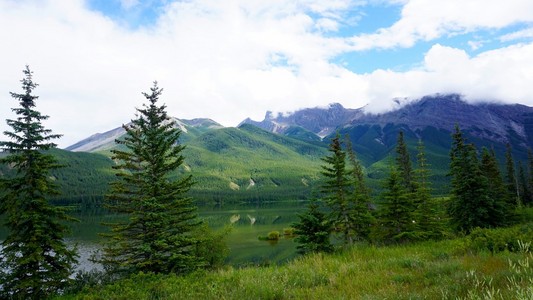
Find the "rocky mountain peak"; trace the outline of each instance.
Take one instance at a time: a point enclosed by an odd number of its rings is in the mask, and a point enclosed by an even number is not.
[[[317,107],[313,108],[306,108],[287,114],[279,114],[275,115],[270,111],[267,112],[263,121],[254,121],[248,118],[240,123],[239,126],[243,124],[251,124],[270,131],[283,134],[295,127],[300,127],[322,137],[331,134],[339,125],[348,123],[353,119],[363,114],[362,109],[347,109],[338,103],[332,103],[324,108]]]
[[[302,109],[287,115],[279,114],[275,117],[271,112],[267,112],[264,120],[259,122],[247,119],[240,124],[251,124],[273,132],[285,134],[292,132],[291,128],[300,127],[323,138],[333,133],[340,128],[363,125],[368,126],[378,125],[382,128],[388,125],[401,125],[414,131],[430,127],[451,132],[456,124],[463,129],[471,131],[476,137],[500,143],[506,143],[511,139],[511,135],[520,140],[520,144],[526,147],[531,147],[533,140],[533,108],[522,105],[505,105],[486,101],[468,102],[459,94],[436,94],[423,97],[413,101],[401,100],[398,109],[384,113],[378,114],[365,113],[363,108],[355,109],[344,108],[340,103],[333,103],[323,108],[318,107]]]

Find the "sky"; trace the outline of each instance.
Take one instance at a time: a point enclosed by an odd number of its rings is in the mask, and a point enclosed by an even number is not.
[[[64,136],[57,142],[60,147],[66,147],[93,134],[108,131],[135,118],[135,110],[146,102],[141,92],[148,92],[155,80],[163,90],[160,102],[166,104],[169,115],[182,119],[210,118],[226,126],[236,126],[247,117],[261,121],[267,111],[288,112],[307,107],[325,106],[336,101],[349,108],[366,107],[367,112],[378,113],[394,109],[398,98],[408,101],[438,93],[460,93],[469,102],[494,101],[504,103],[518,103],[533,106],[533,0],[521,0],[251,0],[0,0],[0,132],[11,129],[1,120],[17,118],[10,109],[19,105],[8,93],[21,91],[22,70],[29,65],[39,86],[33,92],[38,95],[37,110],[50,116],[44,126]],[[7,139],[0,133],[0,140]]]

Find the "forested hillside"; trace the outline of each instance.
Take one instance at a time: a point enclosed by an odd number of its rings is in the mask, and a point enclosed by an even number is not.
[[[417,141],[422,140],[426,148],[427,161],[430,166],[434,195],[446,195],[449,191],[449,155],[453,123],[462,124],[465,138],[480,148],[485,147],[495,151],[500,167],[504,168],[506,144],[510,144],[514,159],[524,164],[527,160],[527,149],[531,147],[533,117],[530,107],[492,104],[476,105],[465,104],[456,94],[422,98],[395,111],[379,115],[364,114],[362,110],[345,109],[339,105],[332,105],[327,108],[304,109],[286,117],[269,114],[263,122],[244,121],[238,128],[225,128],[211,119],[174,120],[182,132],[180,142],[187,147],[184,151],[185,163],[179,172],[192,174],[196,182],[190,193],[199,201],[253,201],[308,198],[319,177],[323,155],[326,151],[327,145],[337,132],[342,136],[348,135],[374,195],[381,189],[380,181],[387,173],[399,131],[403,131],[410,156],[415,158]],[[119,127],[104,133],[94,135],[67,148],[71,151],[54,150],[66,168],[54,171],[63,192],[58,201],[66,203],[95,203],[107,192],[107,184],[113,177],[112,164],[109,150],[116,148],[115,139],[124,136],[124,130]],[[318,134],[331,133],[321,138]]]
[[[271,133],[251,125],[244,125],[239,128],[195,128],[182,134],[183,143],[186,147],[184,151],[185,163],[179,172],[193,175],[195,183],[190,193],[198,202],[209,201],[262,201],[286,199],[303,199],[308,197],[319,176],[321,162],[320,158],[326,153],[326,145],[319,142],[309,142]],[[107,141],[105,148],[97,147],[98,151],[94,153],[84,152],[75,152],[56,149],[52,152],[65,167],[53,171],[62,192],[54,201],[63,204],[77,204],[92,205],[99,202],[109,189],[108,184],[115,176],[109,150],[115,147]],[[2,173],[9,174],[9,169],[3,165]]]

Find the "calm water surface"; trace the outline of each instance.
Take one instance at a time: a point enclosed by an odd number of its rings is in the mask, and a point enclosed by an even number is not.
[[[296,244],[292,238],[283,238],[276,242],[260,241],[257,236],[265,236],[271,231],[276,230],[283,234],[283,229],[289,227],[291,223],[298,220],[297,213],[304,211],[307,203],[296,201],[255,204],[243,203],[239,204],[217,205],[204,205],[198,208],[200,217],[209,223],[212,228],[219,229],[234,222],[232,230],[227,240],[230,251],[227,263],[231,265],[238,266],[253,264],[282,263],[294,257],[296,252]],[[101,210],[87,210],[77,212],[72,214],[81,221],[71,224],[72,235],[68,237],[68,243],[77,245],[80,256],[78,269],[87,270],[99,267],[88,260],[100,247],[101,237],[97,234],[108,231],[107,227],[100,225],[103,222],[116,220],[117,216]],[[6,234],[5,228],[0,228],[0,239],[4,238]]]

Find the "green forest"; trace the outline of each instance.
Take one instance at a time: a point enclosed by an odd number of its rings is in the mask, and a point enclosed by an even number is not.
[[[200,131],[182,140],[184,134],[168,116],[165,105],[160,103],[162,89],[154,82],[131,123],[122,126],[126,133],[115,141],[117,146],[98,153],[71,152],[58,149],[53,141],[61,137],[42,125],[47,118],[37,110],[32,71],[25,67],[21,93],[10,93],[19,106],[13,109],[16,118],[5,120],[12,130],[6,132],[9,141],[1,141],[0,209],[8,234],[0,251],[0,297],[8,299],[40,299],[49,298],[82,299],[323,299],[327,298],[372,299],[452,298],[457,299],[531,299],[533,295],[533,151],[517,156],[510,142],[505,149],[496,149],[482,143],[472,143],[458,125],[450,135],[446,153],[434,143],[415,138],[399,128],[388,154],[361,150],[361,136],[339,130],[327,139],[327,144],[273,134],[250,125],[213,131]],[[216,231],[197,215],[200,202],[243,201],[254,202],[285,200],[308,200],[307,208],[284,234],[295,236],[299,257],[284,265],[266,264],[235,268],[224,264],[228,249],[226,239],[232,226]],[[68,214],[79,206],[100,207],[123,217],[103,224],[110,230],[101,234],[105,241],[96,262],[103,266],[99,270],[73,272],[79,254],[65,243],[70,223],[77,221]],[[262,239],[274,241],[280,238],[281,232],[272,232]],[[382,158],[371,165],[369,154]]]

